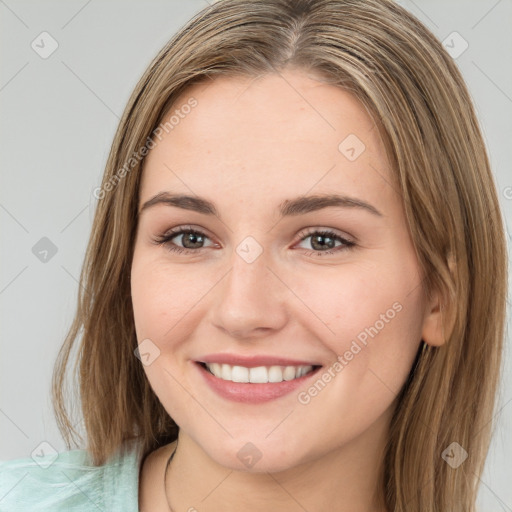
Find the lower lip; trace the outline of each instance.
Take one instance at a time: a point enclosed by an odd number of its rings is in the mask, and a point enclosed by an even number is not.
[[[224,380],[215,376],[200,364],[195,363],[206,382],[216,393],[222,397],[233,401],[247,403],[262,403],[276,399],[292,392],[302,385],[310,378],[317,373],[321,366],[315,369],[306,375],[289,381],[283,381],[279,383],[238,383]]]

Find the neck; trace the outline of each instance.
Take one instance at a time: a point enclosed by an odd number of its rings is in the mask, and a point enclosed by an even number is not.
[[[292,468],[274,473],[266,472],[248,472],[233,470],[217,464],[196,442],[180,430],[179,446],[169,467],[166,488],[170,503],[174,511],[182,510],[207,512],[214,511],[232,512],[242,510],[249,512],[262,512],[272,510],[287,512],[302,510],[317,512],[328,510],[335,512],[384,512],[383,498],[382,473],[384,450],[388,434],[388,421],[379,421],[350,443],[332,450],[327,454]]]

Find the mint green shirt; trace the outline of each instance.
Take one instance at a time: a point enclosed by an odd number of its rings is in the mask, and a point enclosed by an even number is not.
[[[56,458],[50,454],[26,458],[0,462],[0,512],[53,511],[138,512],[138,491],[141,454],[138,444],[129,444],[123,456],[120,451],[103,466],[93,466],[86,450],[73,450],[59,453]]]

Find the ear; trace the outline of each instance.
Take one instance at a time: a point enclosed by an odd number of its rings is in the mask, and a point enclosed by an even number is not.
[[[451,333],[455,322],[455,318],[453,305],[440,291],[436,291],[432,296],[426,305],[425,310],[422,331],[422,340],[428,345],[438,347],[445,344]],[[451,274],[454,275],[455,267],[454,259],[450,255],[448,258],[448,266]]]
[[[425,311],[422,329],[422,340],[428,345],[438,347],[442,345],[446,342],[443,313],[444,313],[443,306],[440,300],[440,294],[436,293],[435,295],[427,305]]]

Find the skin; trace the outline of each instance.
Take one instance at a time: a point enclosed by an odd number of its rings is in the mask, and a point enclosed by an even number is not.
[[[303,71],[288,69],[282,73],[253,78],[223,77],[187,88],[173,108],[178,108],[192,96],[199,102],[147,155],[140,192],[140,205],[162,191],[201,196],[216,204],[219,217],[161,204],[140,213],[131,276],[133,306],[138,340],[150,339],[161,353],[145,370],[151,386],[167,411],[180,427],[179,446],[170,468],[166,486],[173,510],[226,511],[383,511],[379,481],[383,453],[396,396],[407,377],[422,339],[433,346],[443,343],[437,295],[428,302],[421,285],[422,275],[405,221],[402,200],[392,174],[377,127],[356,97]],[[327,368],[349,349],[356,336],[374,323],[397,302],[402,308],[307,405],[299,403],[298,394],[311,386],[316,378],[289,394],[264,404],[235,403],[220,397],[203,382],[193,360],[210,353],[263,354],[315,361]],[[149,454],[141,470],[140,503],[141,511],[169,511],[163,488],[165,463],[176,443]],[[382,213],[380,217],[360,208],[332,207],[280,219],[277,206],[283,201],[308,194],[345,194],[371,204]],[[205,233],[203,248],[175,254],[153,240],[179,226],[191,226]],[[313,230],[327,228],[357,244],[347,250],[338,239],[331,255],[311,243]],[[235,249],[248,235],[256,239],[264,252],[250,264]],[[351,133],[365,144],[365,151],[352,162],[337,147]],[[253,467],[244,467],[236,453],[250,441],[263,456]],[[186,236],[178,235],[169,244],[194,247]]]

